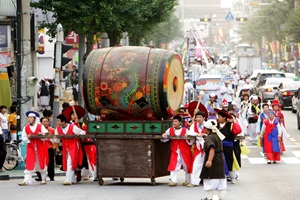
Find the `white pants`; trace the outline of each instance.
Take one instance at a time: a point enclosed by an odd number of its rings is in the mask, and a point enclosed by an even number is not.
[[[252,142],[256,142],[257,141],[256,128],[256,123],[249,123],[248,128],[248,133],[250,136],[251,143]]]
[[[11,141],[10,139],[11,143],[16,140],[17,140],[17,133],[12,133],[10,134],[11,136]]]
[[[29,170],[25,169],[24,172],[24,182],[28,184],[32,184],[32,174],[36,172],[36,171],[40,172],[42,180],[46,180],[47,174],[47,167],[45,162],[45,166],[43,170],[40,167],[39,160],[37,152],[35,153],[36,159],[35,165],[33,170]]]
[[[94,180],[95,179],[97,178],[97,167],[96,165],[92,166],[94,167],[94,170],[93,170],[91,165],[88,159],[87,159],[89,167],[89,169],[87,169],[83,168],[82,171],[81,175],[84,177],[87,177],[92,176]]]
[[[76,182],[75,175],[75,171],[71,168],[73,167],[72,164],[72,160],[68,150],[67,150],[66,154],[67,160],[67,166],[66,177],[65,182],[71,183],[75,183]]]
[[[170,172],[170,180],[175,183],[177,183],[177,176],[178,172],[181,168],[182,165],[184,170],[186,172],[185,175],[185,182],[189,182],[190,184],[190,174],[187,173],[187,168],[186,164],[185,164],[183,159],[179,150],[178,149],[177,163],[175,169],[175,170]]]
[[[224,177],[224,179],[205,179],[203,180],[204,188],[205,191],[214,190],[225,190],[227,187],[227,181]]]
[[[191,183],[194,185],[199,185],[200,181],[200,176],[202,169],[204,161],[204,154],[202,155],[201,153],[199,154],[195,157],[195,159],[193,163],[193,167],[191,177]]]

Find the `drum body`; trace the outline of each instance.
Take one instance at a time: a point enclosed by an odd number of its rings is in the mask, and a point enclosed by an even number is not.
[[[133,120],[166,119],[174,116],[181,104],[184,90],[184,74],[180,57],[175,53],[161,49],[157,49],[145,47],[138,47],[128,46],[126,47],[121,47],[105,48],[92,51],[87,58],[83,75],[83,93],[86,106],[89,112],[97,115],[101,115],[102,119],[119,120]]]

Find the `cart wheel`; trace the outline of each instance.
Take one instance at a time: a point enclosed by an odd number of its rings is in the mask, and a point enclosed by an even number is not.
[[[151,178],[151,185],[154,186],[156,185],[156,182],[154,178]]]
[[[97,178],[99,179],[98,182],[99,185],[104,185],[104,181],[101,177]]]
[[[124,182],[124,178],[122,176],[120,179],[120,182]]]

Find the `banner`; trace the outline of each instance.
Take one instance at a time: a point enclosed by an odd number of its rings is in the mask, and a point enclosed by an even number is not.
[[[0,68],[2,68],[7,67],[11,65],[11,52],[0,52]]]
[[[5,105],[6,107],[10,107],[12,103],[11,92],[10,84],[9,82],[9,78],[7,73],[0,73],[0,105]]]
[[[45,53],[44,48],[45,48],[44,44],[45,45],[44,41],[45,35],[45,29],[43,28],[39,30],[38,31],[38,49],[37,53],[42,54],[43,54]]]

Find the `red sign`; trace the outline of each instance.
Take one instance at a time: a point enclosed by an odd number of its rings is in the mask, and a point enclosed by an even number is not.
[[[66,44],[71,44],[73,45],[73,49],[72,47],[73,51],[74,49],[78,49],[79,39],[79,35],[77,34],[73,31],[69,33],[67,37],[66,35],[65,41],[66,39]]]

